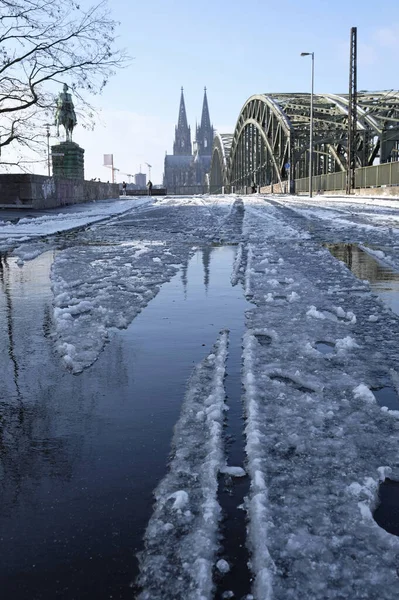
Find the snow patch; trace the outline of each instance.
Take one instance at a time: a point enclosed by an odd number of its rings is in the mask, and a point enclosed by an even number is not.
[[[353,393],[355,398],[358,399],[364,400],[365,402],[372,403],[376,403],[376,399],[373,393],[372,392],[365,384],[361,383],[355,389],[354,387]]]

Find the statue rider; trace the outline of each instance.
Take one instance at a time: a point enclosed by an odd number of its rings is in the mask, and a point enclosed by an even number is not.
[[[63,86],[63,92],[60,92],[56,101],[55,123],[57,126],[57,135],[59,135],[59,126],[60,124],[64,126],[66,133],[66,141],[72,141],[72,132],[77,122],[77,121],[71,94],[68,93],[68,86],[65,82]]]

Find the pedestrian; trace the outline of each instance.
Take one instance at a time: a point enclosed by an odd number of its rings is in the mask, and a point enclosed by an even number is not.
[[[152,194],[152,189],[153,185],[150,179],[147,183],[148,191],[148,195],[151,196]]]
[[[255,182],[252,182],[251,189],[252,193],[256,193],[257,190]]]
[[[122,185],[123,195],[126,196],[126,191],[127,185],[125,181],[123,181]]]

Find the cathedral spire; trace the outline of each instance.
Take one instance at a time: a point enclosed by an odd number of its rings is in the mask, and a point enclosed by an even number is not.
[[[185,106],[184,93],[183,87],[181,87],[181,94],[179,111],[178,122],[178,128],[185,129],[189,126],[188,125]]]
[[[175,129],[175,138],[173,154],[178,155],[184,156],[191,155],[192,151],[191,142],[191,130],[188,124],[185,106],[183,87],[182,86],[181,93],[178,120],[178,124]]]
[[[204,87],[204,95],[202,113],[201,124],[201,128],[205,128],[209,129],[211,126],[209,112],[207,97],[207,92],[206,94],[207,89],[208,88]]]
[[[203,101],[202,114],[200,126],[196,127],[196,138],[198,150],[199,154],[204,155],[210,156],[212,152],[212,148],[214,133],[213,127],[211,123],[210,119],[207,96],[207,91],[205,86],[204,91],[204,96]]]

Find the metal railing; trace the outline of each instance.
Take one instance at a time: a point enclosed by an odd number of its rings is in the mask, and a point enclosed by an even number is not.
[[[356,188],[362,188],[386,186],[394,186],[399,185],[399,162],[391,162],[369,167],[360,168],[356,170]]]
[[[355,172],[355,188],[365,188],[387,186],[399,186],[399,162],[394,162],[371,166],[358,168]],[[347,173],[343,171],[324,175],[314,176],[312,181],[313,185],[314,192],[327,191],[338,191],[345,190]],[[303,193],[309,191],[309,178],[303,178],[295,180],[295,189],[296,193]]]

